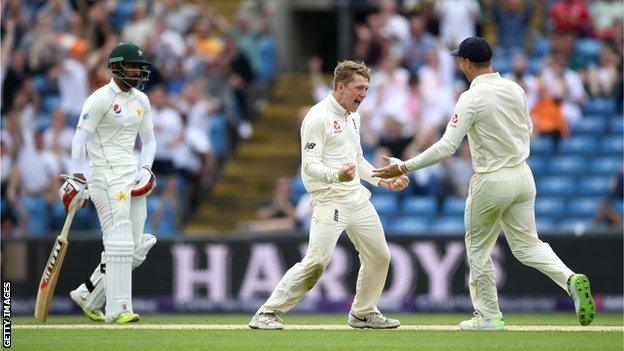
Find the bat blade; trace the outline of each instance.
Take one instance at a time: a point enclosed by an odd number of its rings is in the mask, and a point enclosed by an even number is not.
[[[59,236],[54,243],[53,247],[43,272],[39,285],[34,314],[35,318],[42,322],[47,320],[51,303],[56,285],[58,280],[63,262],[69,243]]]

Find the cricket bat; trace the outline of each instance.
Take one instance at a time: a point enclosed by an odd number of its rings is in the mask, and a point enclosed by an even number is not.
[[[76,210],[78,206],[76,201],[76,204],[71,205],[61,232],[55,241],[51,252],[43,271],[38,290],[34,314],[35,318],[42,322],[46,322],[54,292],[58,279],[65,255],[67,251],[68,243],[67,239],[69,230],[73,221]]]

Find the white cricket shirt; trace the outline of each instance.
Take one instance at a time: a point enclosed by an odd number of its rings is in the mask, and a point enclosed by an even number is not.
[[[370,193],[360,182],[361,178],[372,184],[377,186],[381,179],[372,177],[373,166],[364,158],[360,142],[360,116],[357,112],[350,113],[342,107],[330,92],[326,98],[313,106],[304,118],[301,129],[302,179],[307,190],[311,195],[313,205],[323,202],[351,202],[358,203],[368,200]],[[338,171],[345,163],[354,163],[357,168],[355,179],[348,182],[340,182],[338,178]]]
[[[507,167],[517,166],[529,156],[530,139],[533,128],[528,109],[525,93],[519,85],[512,81],[501,77],[499,73],[492,73],[478,76],[472,82],[469,90],[461,95],[456,105],[454,114],[447,125],[445,133],[439,141],[417,156],[405,162],[409,171],[414,171],[432,165],[453,154],[457,149],[467,133],[472,157],[472,165],[475,173],[488,173]]]
[[[92,133],[87,142],[87,149],[90,159],[91,170],[103,168],[122,167],[136,167],[136,161],[133,151],[138,132],[146,132],[153,128],[150,116],[150,105],[147,96],[142,92],[134,88],[127,92],[123,92],[112,79],[108,84],[98,89],[88,97],[83,106],[78,127]]]

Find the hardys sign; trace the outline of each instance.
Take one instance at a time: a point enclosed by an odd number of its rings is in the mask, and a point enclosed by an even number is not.
[[[136,305],[144,312],[255,311],[269,295],[287,270],[302,259],[307,249],[307,236],[284,235],[269,238],[220,240],[191,239],[175,240],[160,239],[144,263],[133,272],[133,293]],[[380,304],[386,311],[471,311],[471,306],[467,284],[469,275],[463,237],[414,237],[388,237],[391,254],[390,269]],[[623,286],[622,235],[576,237],[571,235],[543,237],[572,270],[585,273],[591,278],[594,295],[601,310],[621,311]],[[506,311],[540,311],[567,310],[572,308],[566,292],[537,270],[524,266],[514,258],[504,239],[500,239],[492,254],[501,305]],[[337,245],[331,261],[317,284],[294,309],[301,311],[346,312],[353,298],[359,265],[357,253],[347,238],[342,238]],[[45,240],[8,240],[2,239],[2,276],[12,282],[13,310],[15,314],[30,313],[39,278],[40,269],[45,263],[53,242]],[[59,313],[78,312],[67,296],[70,290],[78,286],[99,262],[102,241],[92,240],[75,240],[67,254],[65,265],[58,284],[52,310]]]

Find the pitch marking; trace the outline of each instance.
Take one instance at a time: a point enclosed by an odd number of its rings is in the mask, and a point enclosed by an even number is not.
[[[101,324],[60,324],[56,325],[52,324],[35,324],[31,325],[13,325],[12,328],[17,329],[33,330],[50,329],[59,330],[120,329],[155,330],[251,330],[247,325],[231,324],[133,324],[123,325]],[[533,332],[551,332],[555,331],[566,332],[624,332],[624,326],[571,326],[528,325],[524,326],[507,326],[506,331]],[[326,331],[355,330],[347,325],[286,325],[284,330],[295,330],[312,331],[321,330]],[[404,331],[459,331],[458,327],[454,325],[403,325],[395,330]]]

